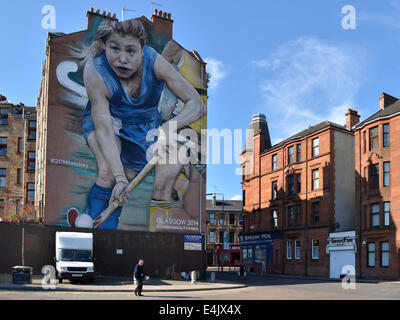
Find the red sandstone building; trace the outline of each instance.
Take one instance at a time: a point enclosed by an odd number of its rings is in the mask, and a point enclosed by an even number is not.
[[[244,167],[246,156],[254,157],[254,167],[251,173],[242,176],[244,224],[244,230],[241,236],[242,261],[254,271],[261,271],[286,274],[318,276],[330,276],[330,257],[326,250],[330,234],[336,232],[353,231],[355,227],[355,212],[354,135],[351,129],[354,119],[354,112],[349,112],[346,116],[348,125],[344,126],[325,121],[304,130],[273,146],[271,145],[267,122],[263,114],[254,115],[249,127],[254,130],[254,155],[246,155],[246,150],[242,154],[242,163]]]
[[[379,102],[379,111],[353,127],[355,135],[356,202],[357,214],[357,233],[359,237],[359,248],[358,259],[362,262],[358,264],[357,273],[364,278],[370,278],[391,279],[400,277],[399,252],[400,243],[399,239],[400,217],[399,213],[400,207],[400,101],[396,98],[382,92]]]

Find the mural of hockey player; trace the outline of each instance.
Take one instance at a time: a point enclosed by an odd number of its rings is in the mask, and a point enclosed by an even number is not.
[[[116,229],[123,204],[127,202],[129,195],[125,190],[130,182],[147,164],[146,151],[157,140],[148,138],[148,134],[151,130],[160,129],[167,135],[166,141],[170,141],[168,136],[170,120],[161,125],[161,113],[158,107],[161,95],[165,85],[185,106],[173,119],[178,130],[195,122],[203,115],[205,109],[199,94],[191,84],[183,78],[175,68],[161,55],[145,44],[146,35],[140,20],[133,19],[120,22],[104,20],[99,26],[94,39],[84,58],[85,67],[83,77],[89,101],[82,119],[82,130],[88,145],[96,158],[98,169],[97,179],[87,196],[87,212],[92,218],[96,227],[107,229]],[[165,213],[174,183],[183,165],[179,163],[157,163],[155,170],[155,184],[150,209],[150,217]],[[120,206],[109,218],[100,215],[114,200],[119,200]],[[180,152],[169,145],[165,148],[170,152]]]

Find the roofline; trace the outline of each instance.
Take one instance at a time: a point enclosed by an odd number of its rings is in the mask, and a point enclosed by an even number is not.
[[[350,134],[354,133],[352,131],[344,127],[339,127],[339,125],[334,125],[333,123],[329,122],[328,122],[327,126],[324,127],[303,137],[298,136],[294,137],[286,142],[279,146],[276,145],[278,145],[284,141],[280,142],[274,146],[273,146],[269,149],[264,150],[259,154],[262,155],[268,153],[268,152],[278,150],[285,147],[290,143],[304,139],[305,139],[310,136],[318,133],[331,127],[342,131]]]
[[[400,111],[399,111],[392,114],[384,116],[380,116],[372,120],[362,123],[362,125],[358,124],[357,124],[351,128],[354,130],[359,130],[368,125],[375,122],[376,121],[384,119],[387,119],[395,116],[400,115]]]

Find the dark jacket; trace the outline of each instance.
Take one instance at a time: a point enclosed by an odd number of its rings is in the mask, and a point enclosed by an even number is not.
[[[144,275],[144,270],[142,265],[141,267],[138,263],[135,267],[134,273],[134,277],[139,280],[142,280],[143,279],[145,274]]]

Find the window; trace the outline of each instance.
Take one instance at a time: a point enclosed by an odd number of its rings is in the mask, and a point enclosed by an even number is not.
[[[367,263],[368,267],[375,267],[375,243],[368,243],[367,249],[368,251],[368,261]]]
[[[312,223],[315,223],[313,224],[319,223],[319,202],[313,202],[312,205]]]
[[[33,183],[28,183],[27,186],[27,202],[34,202],[35,198],[35,184]]]
[[[242,191],[242,195],[243,205],[247,204],[246,203],[245,201],[246,199],[246,191],[244,190]]]
[[[299,225],[301,224],[301,205],[297,205],[296,208],[296,224]]]
[[[28,163],[27,170],[30,171],[34,171],[35,169],[36,152],[32,151],[29,151],[28,154]]]
[[[370,144],[369,149],[370,151],[373,150],[377,149],[379,144],[379,137],[378,126],[376,126],[376,127],[369,129],[369,134]]]
[[[375,189],[379,189],[379,164],[374,164],[369,166],[369,186],[371,190]]]
[[[19,167],[17,170],[17,182],[15,183],[20,184],[21,184],[22,176],[22,171]]]
[[[21,201],[22,200],[18,199],[16,201],[16,210],[17,214],[19,214],[21,209]]]
[[[296,155],[297,153],[296,158],[297,162],[301,162],[301,144],[297,144],[296,147]]]
[[[209,243],[215,243],[215,232],[211,231],[210,233],[209,231]]]
[[[222,244],[224,243],[224,231],[220,231],[219,234],[219,243]]]
[[[364,131],[363,134],[363,151],[365,154],[366,150],[366,131]]]
[[[290,164],[294,162],[294,146],[292,146],[288,148],[288,164]]]
[[[379,204],[372,204],[371,207],[371,225],[374,227],[376,227],[380,225],[379,208]]]
[[[8,108],[0,108],[0,125],[7,125],[8,123]]]
[[[0,156],[6,156],[7,154],[7,137],[0,137]]]
[[[384,202],[384,226],[389,226],[390,224],[390,202]]]
[[[278,187],[277,186],[277,181],[273,181],[272,184],[272,200],[276,200],[277,198]]]
[[[383,127],[383,147],[385,147],[389,146],[390,141],[388,140],[390,140],[389,133],[389,124],[384,124]]]
[[[278,159],[277,154],[274,154],[272,157],[272,170],[277,170]]]
[[[244,215],[240,214],[239,219],[239,225],[243,225],[243,216]]]
[[[287,258],[288,260],[292,259],[292,240],[288,240],[287,243]]]
[[[381,242],[381,267],[389,267],[389,242]]]
[[[319,155],[319,138],[317,138],[312,140],[312,157],[315,157]]]
[[[319,189],[319,169],[314,169],[316,170],[312,170],[312,190],[316,190]]]
[[[225,218],[224,214],[221,214],[219,220],[219,225],[224,225],[224,222]]]
[[[0,188],[5,188],[6,186],[6,169],[0,169]]]
[[[301,193],[301,174],[297,174],[297,193]]]
[[[234,232],[229,232],[229,243],[234,243],[235,242],[234,239]]]
[[[277,228],[278,226],[278,217],[277,210],[275,209],[272,210],[273,222],[273,228]]]
[[[385,162],[383,163],[384,169],[383,186],[386,187],[388,187],[390,184],[390,162]]]
[[[314,260],[318,260],[319,258],[319,240],[317,239],[312,239],[312,259]]]
[[[36,140],[36,121],[29,121],[28,128],[28,140]]]
[[[300,240],[295,240],[295,259],[298,259],[296,260],[300,259],[300,258],[301,254],[300,256],[301,251]]]
[[[18,153],[22,153],[24,151],[22,150],[23,148],[22,138],[20,137],[18,137]]]
[[[235,215],[234,214],[230,214],[229,217],[229,224],[233,225],[235,222]]]
[[[210,224],[214,224],[215,222],[215,215],[216,214],[213,213],[209,214],[209,222]]]
[[[294,194],[295,192],[294,179],[294,175],[292,174],[288,176],[288,190],[289,194]]]
[[[290,226],[293,225],[294,225],[294,208],[295,207],[292,206],[288,207],[288,222]]]

